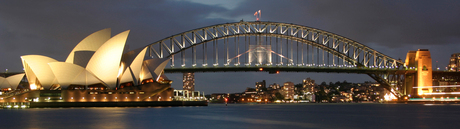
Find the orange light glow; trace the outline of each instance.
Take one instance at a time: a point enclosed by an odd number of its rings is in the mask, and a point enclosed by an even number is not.
[[[30,83],[30,89],[32,90],[36,90],[37,88],[37,86],[36,85],[32,83],[31,85]]]
[[[263,68],[259,68],[259,71],[263,71]]]

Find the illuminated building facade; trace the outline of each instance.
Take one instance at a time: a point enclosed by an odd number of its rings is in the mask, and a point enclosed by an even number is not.
[[[270,90],[275,90],[280,89],[280,85],[276,83],[271,84],[269,86]]]
[[[406,88],[408,88],[406,92],[410,94],[415,94],[422,95],[426,93],[431,93],[433,92],[432,85],[433,87],[432,72],[432,62],[431,55],[428,49],[420,49],[417,51],[410,51],[407,53],[406,60],[405,64],[407,68],[414,70],[418,70],[417,71],[415,75],[408,75],[406,78]],[[416,90],[412,90],[412,86],[417,86]],[[416,91],[416,93],[412,93],[412,91]]]
[[[195,91],[194,85],[195,87],[195,82],[194,73],[183,73],[183,90],[191,91]]]
[[[264,80],[261,82],[256,82],[255,84],[255,88],[258,93],[265,91],[263,90],[266,89],[266,81]]]
[[[432,93],[432,78],[432,61],[430,51],[429,53],[428,49],[419,49],[416,54],[415,62],[417,63],[417,86],[419,87],[417,93],[418,91],[418,94],[428,93]],[[425,88],[420,88],[420,87],[424,87]]]
[[[3,92],[3,89],[9,89],[7,90],[16,89],[19,84],[24,77],[25,74],[24,73],[10,74],[5,73],[0,76],[0,87],[2,90]]]
[[[294,99],[295,91],[295,87],[293,82],[285,82],[283,86],[282,91],[280,92],[284,97],[284,99],[289,99],[293,100]]]
[[[460,53],[455,53],[453,54],[452,54],[450,59],[449,62],[448,67],[447,65],[447,70],[452,71],[460,71],[460,68],[458,68],[460,65]]]
[[[65,62],[61,62],[49,57],[40,55],[26,55],[21,57],[26,77],[29,84],[30,91],[11,96],[0,96],[2,102],[111,102],[134,101],[172,101],[173,90],[170,86],[171,81],[162,73],[169,60],[160,58],[146,59],[147,47],[125,52],[125,44],[130,31],[128,30],[111,37],[111,29],[103,29],[88,36],[79,43],[69,54]],[[22,78],[20,74],[5,79],[1,78],[0,83],[4,86],[5,82],[12,85],[17,80]]]
[[[416,74],[406,74],[405,79],[406,77],[405,82],[406,90],[405,92],[404,90],[405,94],[411,95],[415,95],[417,94],[413,87],[416,86]],[[411,70],[416,68],[415,60],[416,52],[418,51],[409,51],[406,56],[405,64],[404,64],[407,69]]]
[[[307,79],[303,79],[302,82],[303,88],[305,93],[314,93],[314,87],[316,86],[315,82],[316,81],[309,78],[305,78]]]

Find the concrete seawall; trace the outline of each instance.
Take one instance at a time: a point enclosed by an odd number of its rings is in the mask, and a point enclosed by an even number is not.
[[[177,106],[208,106],[208,103],[205,101],[163,101],[143,102],[137,102],[133,101],[135,102],[30,102],[30,108],[49,108],[70,107],[158,107]]]

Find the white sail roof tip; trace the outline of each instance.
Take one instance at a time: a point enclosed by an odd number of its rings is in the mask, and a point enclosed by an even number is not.
[[[140,52],[136,52],[129,55],[129,56],[133,56],[129,58],[134,58],[132,59],[127,60],[131,62],[132,63],[125,62],[125,64],[128,64],[131,66],[126,67],[126,65],[125,65],[124,69],[128,70],[129,67],[131,70],[129,74],[131,77],[131,75],[135,76],[130,78],[133,78],[133,83],[137,85],[137,83],[140,78],[141,70],[142,70],[142,66],[145,56],[147,48],[146,46],[145,48],[141,49],[141,51]],[[123,73],[122,79],[124,79],[126,73]],[[137,54],[137,56],[134,56],[134,54]]]
[[[25,73],[20,73],[22,74],[18,74],[7,77],[6,80],[9,84],[12,89],[14,89],[19,85],[21,81],[24,77]]]
[[[129,30],[122,32],[115,36],[111,38],[106,42],[97,50],[89,61],[87,66],[86,69],[91,72],[96,76],[104,82],[104,84],[111,88],[115,88],[119,71],[121,59],[126,41],[129,34],[130,30]]]
[[[72,63],[74,63],[75,56],[75,52],[80,51],[96,51],[101,46],[108,40],[110,39],[111,35],[111,28],[106,28],[93,33],[88,36],[78,43],[70,53],[67,58],[65,62]],[[84,57],[79,57],[76,59],[80,58],[87,59],[91,58],[91,56],[86,56]]]
[[[7,79],[3,77],[0,77],[0,88],[4,88],[9,87],[9,83],[5,80]]]
[[[29,68],[25,68],[25,74],[26,72],[28,78],[37,78],[42,86],[45,88],[49,88],[54,82],[55,81],[55,77],[51,69],[48,64],[48,63],[53,62],[58,62],[58,61],[52,58],[46,56],[38,55],[24,55],[26,56],[21,56],[21,57],[23,61],[23,65],[26,66],[26,65],[30,67],[30,70]],[[36,76],[34,77],[28,77],[30,76]]]
[[[164,69],[170,59],[166,58],[157,58],[155,59],[149,59],[144,61],[144,63],[145,67],[149,70],[152,76],[155,81],[159,80],[158,79],[161,75],[161,73]]]
[[[52,68],[53,72],[56,76],[58,83],[63,87],[71,85],[69,84],[80,85],[89,85],[98,83],[102,82],[95,76],[84,68],[78,65],[64,62],[52,62],[54,63],[49,63],[50,67]]]

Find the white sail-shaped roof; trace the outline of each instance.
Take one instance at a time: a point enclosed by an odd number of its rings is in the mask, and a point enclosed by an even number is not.
[[[62,87],[66,87],[70,85],[70,84],[81,85],[86,85],[90,84],[101,83],[95,76],[90,73],[87,72],[86,69],[78,65],[64,62],[54,62],[49,64],[53,72],[56,77],[57,81],[61,86]]]
[[[37,78],[35,74],[34,74],[32,69],[29,66],[23,59],[22,61],[23,67],[26,74],[27,79],[31,90],[36,90],[38,87],[37,88],[35,84],[38,84],[39,83]]]
[[[142,70],[141,70],[139,78],[141,82],[146,79],[154,78],[152,76],[152,75],[149,70],[147,66],[146,65],[142,65]]]
[[[85,69],[90,59],[95,52],[96,51],[75,51],[74,54],[74,59],[73,64],[74,64],[84,67]]]
[[[111,88],[115,88],[119,71],[121,58],[127,38],[130,31],[128,30],[126,31],[121,33],[111,38],[105,43],[97,50],[89,61],[87,66],[86,69],[90,72],[94,74],[96,76],[101,80],[109,87]]]
[[[55,77],[51,69],[48,64],[49,63],[54,62],[58,62],[58,61],[49,57],[44,56],[40,55],[24,55],[26,56],[21,56],[23,62],[24,68],[26,74],[30,84],[34,84],[37,85],[39,84],[35,81],[38,80],[42,87],[46,88],[47,89],[54,83]]]
[[[72,80],[71,84],[78,85],[86,85],[84,86],[95,84],[102,83],[102,81],[95,76],[95,75],[90,72],[86,70],[84,70],[84,71],[78,74],[74,80]]]
[[[24,77],[25,74],[23,72],[22,74],[18,74],[7,77],[6,80],[9,84],[12,89],[16,89],[16,88]]]
[[[130,68],[126,69],[122,76],[120,80],[120,84],[123,83],[129,82],[133,81],[133,83],[135,79],[133,78],[131,70],[129,69]]]
[[[152,59],[146,60],[144,61],[144,65],[150,72],[152,76],[155,81],[158,81],[159,76],[160,77],[162,72],[170,59],[158,58],[154,59]]]
[[[144,55],[145,57],[145,51],[147,47],[143,48],[141,48],[130,51],[123,54],[122,58],[122,62],[127,66],[124,67],[129,67],[134,61],[135,59],[141,55]],[[143,57],[142,58],[143,60]]]
[[[74,60],[87,60],[85,61],[79,61],[82,62],[86,62],[90,59],[92,55],[80,55],[80,57],[73,57],[75,56],[75,52],[80,51],[95,51],[99,49],[106,41],[110,39],[111,35],[111,29],[109,28],[105,28],[107,29],[100,30],[96,32],[95,32],[88,36],[79,43],[77,45],[70,53],[67,58],[65,62],[70,63],[74,63]],[[76,64],[79,65],[81,64]]]
[[[139,51],[137,50],[126,53],[125,52],[124,59],[124,63],[130,66],[127,68],[131,69],[129,78],[135,79],[131,81],[133,81],[135,85],[139,85],[137,83],[140,78],[139,78],[141,70],[142,70],[142,64],[144,60],[147,48],[148,47],[146,47],[142,49],[138,49],[142,51]],[[121,80],[125,80],[126,73],[123,73]],[[125,72],[129,70],[127,69],[126,69]],[[134,77],[130,76],[133,75]]]
[[[9,87],[9,83],[5,80],[7,79],[3,77],[0,77],[0,88],[5,88]]]

